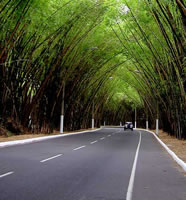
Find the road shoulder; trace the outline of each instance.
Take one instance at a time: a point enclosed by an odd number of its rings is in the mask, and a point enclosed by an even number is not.
[[[134,191],[133,200],[143,199],[144,200],[155,200],[159,199],[168,200],[173,200],[177,199],[182,200],[186,198],[185,188],[186,180],[183,174],[176,166],[174,161],[160,145],[154,135],[144,130],[140,132],[142,132],[142,139],[137,166],[135,181],[134,186]]]
[[[143,129],[138,129],[136,130],[141,130],[146,131],[152,133],[157,140],[162,146],[169,154],[176,162],[183,171],[185,174],[186,172],[186,164],[184,160],[182,160],[180,156],[174,152],[174,147],[173,149],[169,148],[171,146],[170,141],[171,140],[164,140],[163,141],[162,136],[158,136],[152,131],[147,130]],[[181,139],[180,141],[177,141],[176,145],[178,145],[182,143]],[[183,154],[182,152],[181,156]],[[176,138],[175,141],[177,140]]]

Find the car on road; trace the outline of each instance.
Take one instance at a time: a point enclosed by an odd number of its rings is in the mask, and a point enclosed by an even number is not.
[[[132,122],[126,122],[124,126],[124,131],[127,129],[131,129],[133,132],[133,126]]]

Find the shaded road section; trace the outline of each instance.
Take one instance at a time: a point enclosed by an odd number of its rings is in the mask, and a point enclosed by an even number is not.
[[[137,131],[124,131],[118,128],[102,129],[96,132],[85,133],[29,144],[4,148],[0,148],[0,200],[93,200],[125,200],[127,192],[137,148],[139,143],[140,133]],[[183,175],[178,169],[174,167],[174,163],[166,152],[161,147],[154,137],[149,133],[141,131],[141,141],[135,174],[133,189],[132,200],[147,200],[167,200],[185,200],[185,190],[186,180]]]

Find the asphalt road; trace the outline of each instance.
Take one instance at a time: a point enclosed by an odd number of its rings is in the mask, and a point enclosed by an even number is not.
[[[175,163],[151,134],[144,131],[124,131],[119,128],[102,129],[98,131],[43,141],[30,144],[8,147],[0,149],[0,200],[126,200],[186,200],[186,179],[181,171],[177,168]]]

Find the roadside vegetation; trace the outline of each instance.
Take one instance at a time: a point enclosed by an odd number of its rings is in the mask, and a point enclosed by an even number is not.
[[[95,119],[95,126],[103,125],[104,121],[108,124],[119,125],[120,121],[134,121],[134,110],[137,109],[137,119],[139,126],[145,126],[145,120],[149,120],[151,129],[155,126],[155,119],[159,117],[161,128],[180,139],[186,137],[186,97],[185,93],[186,83],[186,58],[185,54],[186,42],[186,15],[185,0],[79,0],[0,0],[0,112],[0,135],[7,134],[7,130],[16,134],[28,132],[52,133],[54,129],[59,129],[63,89],[65,88],[65,130],[67,131],[90,128],[93,115]]]

